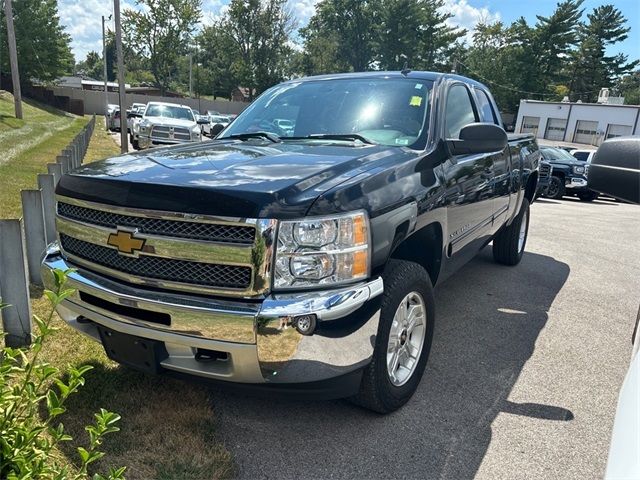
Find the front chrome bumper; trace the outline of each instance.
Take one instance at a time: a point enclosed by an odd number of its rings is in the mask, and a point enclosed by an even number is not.
[[[323,381],[353,372],[369,363],[372,355],[378,328],[383,281],[380,277],[371,281],[337,289],[299,293],[273,294],[257,302],[226,300],[158,291],[134,287],[81,268],[66,261],[54,245],[49,248],[42,262],[42,277],[47,288],[53,288],[52,269],[76,269],[68,274],[68,285],[76,291],[59,305],[58,313],[69,325],[99,341],[98,325],[126,334],[162,342],[168,354],[159,364],[166,369],[209,378],[241,383],[256,383],[291,384]],[[302,315],[316,315],[317,327],[312,335],[301,335],[291,324],[293,318]],[[224,353],[224,359],[202,362],[197,359],[198,349]],[[156,317],[169,320],[162,323],[156,321]]]

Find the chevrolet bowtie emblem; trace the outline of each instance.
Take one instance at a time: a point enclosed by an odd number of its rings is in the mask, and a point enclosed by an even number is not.
[[[116,247],[120,253],[129,254],[140,251],[143,249],[146,240],[137,238],[134,236],[136,232],[133,232],[118,230],[117,233],[110,234],[108,238],[108,245]]]

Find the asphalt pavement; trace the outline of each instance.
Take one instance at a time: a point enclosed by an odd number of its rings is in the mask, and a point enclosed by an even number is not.
[[[603,478],[618,392],[629,362],[631,334],[640,299],[640,207],[609,201],[582,202],[569,199],[537,201],[532,207],[529,239],[523,260],[518,267],[503,267],[492,262],[490,246],[436,290],[437,321],[430,361],[416,395],[403,409],[384,417],[341,401],[319,402],[273,399],[212,390],[211,399],[218,421],[218,433],[237,461],[240,478],[255,479],[347,478],[352,479],[406,478],[427,479],[590,479]]]

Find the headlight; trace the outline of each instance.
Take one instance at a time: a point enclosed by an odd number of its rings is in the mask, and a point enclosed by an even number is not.
[[[364,212],[350,214],[317,218],[298,221],[281,221],[279,228],[276,255],[276,265],[274,279],[274,289],[308,288],[320,285],[334,285],[367,278],[369,274],[369,229],[368,218]]]
[[[579,174],[584,174],[585,170],[585,167],[583,166],[574,166],[573,169],[574,173]]]
[[[191,135],[192,139],[196,139],[200,137],[201,135],[201,130],[200,125],[197,125],[191,129]]]
[[[139,133],[143,134],[148,132],[149,130],[149,125],[147,124],[140,123],[139,126]]]

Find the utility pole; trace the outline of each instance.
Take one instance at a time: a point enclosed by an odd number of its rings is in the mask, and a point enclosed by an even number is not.
[[[15,33],[13,21],[12,0],[5,0],[5,13],[7,25],[7,32],[9,52],[13,89],[15,116],[18,120],[23,118],[20,83],[17,56]]]
[[[120,15],[120,0],[114,0],[115,30],[115,37],[117,58],[118,72],[120,119],[121,153],[128,153],[127,121],[126,114],[126,102],[125,81],[125,77],[122,46]]]
[[[193,90],[192,85],[193,87],[192,76],[192,54],[190,51],[189,56],[189,97],[192,98],[193,96]]]
[[[107,75],[107,68],[106,47],[105,24],[105,18],[106,17],[102,16],[102,29],[103,51],[103,66],[104,88],[104,96],[105,108],[104,112],[105,118],[105,126],[108,131],[108,98]],[[109,15],[108,20],[111,20],[112,15]]]

